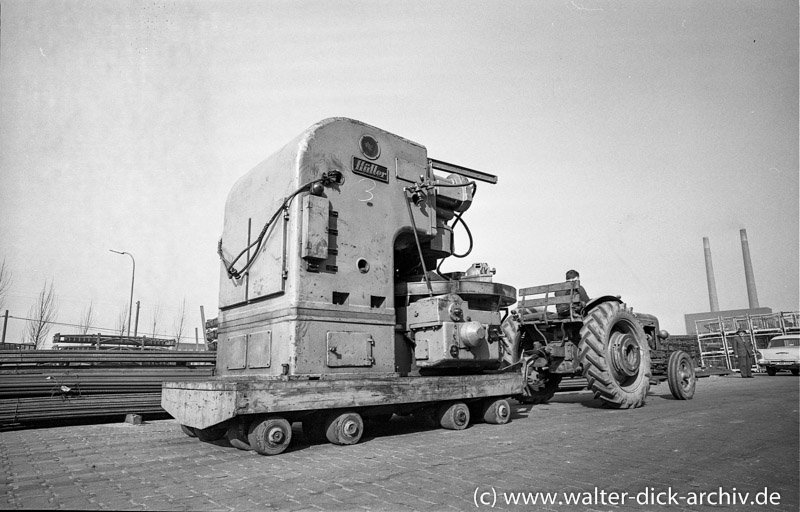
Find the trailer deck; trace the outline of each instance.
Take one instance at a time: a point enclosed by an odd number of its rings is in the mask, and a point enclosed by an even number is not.
[[[523,376],[518,370],[513,372],[450,376],[397,376],[345,378],[331,378],[327,376],[320,378],[219,378],[205,382],[173,381],[164,383],[162,393],[162,407],[182,424],[195,428],[204,429],[243,415],[299,413],[322,410],[416,404],[456,400],[466,400],[491,397],[509,397],[522,394]]]

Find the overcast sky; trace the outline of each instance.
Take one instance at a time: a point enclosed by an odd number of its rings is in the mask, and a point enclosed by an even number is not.
[[[351,117],[423,144],[430,156],[500,176],[498,185],[481,184],[472,208],[464,215],[476,241],[468,260],[447,260],[443,270],[463,270],[481,260],[498,269],[495,280],[519,288],[563,280],[566,269],[577,268],[590,295],[618,294],[636,310],[656,314],[671,333],[684,333],[683,314],[709,310],[702,239],[709,236],[721,309],[748,307],[739,231],[747,228],[760,305],[777,310],[798,310],[798,5],[796,1],[530,1],[108,2],[3,0],[0,9],[0,255],[14,276],[4,308],[23,318],[46,281],[53,280],[59,303],[58,322],[75,325],[91,301],[97,313],[96,328],[113,328],[130,294],[131,259],[108,250],[130,251],[136,262],[135,299],[141,301],[140,332],[150,332],[154,307],[160,304],[159,334],[168,334],[184,297],[191,337],[200,326],[199,305],[216,317],[219,262],[216,253],[226,194],[237,178],[318,120],[334,116]],[[20,340],[24,322],[11,320],[8,341]],[[467,237],[457,227],[457,250],[464,251]],[[61,324],[50,333],[75,331]]]

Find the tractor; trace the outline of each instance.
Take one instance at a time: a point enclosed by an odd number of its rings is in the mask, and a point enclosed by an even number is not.
[[[579,295],[580,281],[573,280],[564,282],[519,289],[520,300],[502,324],[508,364],[520,364],[525,378],[525,390],[520,400],[527,403],[544,403],[553,397],[563,377],[583,375],[590,390],[611,408],[634,408],[643,405],[650,386],[667,379],[673,397],[682,400],[691,399],[694,393],[696,380],[693,360],[684,351],[666,352],[662,342],[670,336],[667,332],[659,329],[658,319],[652,315],[633,312],[618,296],[602,296],[584,303]]]

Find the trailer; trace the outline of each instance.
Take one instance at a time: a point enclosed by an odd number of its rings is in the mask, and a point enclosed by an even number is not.
[[[455,430],[466,428],[470,421],[481,420],[495,425],[509,422],[511,407],[505,398],[521,394],[523,378],[519,372],[506,372],[497,374],[425,377],[345,378],[339,379],[225,380],[191,383],[165,383],[162,405],[165,409],[179,411],[177,420],[184,426],[184,432],[205,441],[212,441],[226,437],[231,444],[241,449],[253,449],[262,454],[273,455],[284,451],[292,439],[291,423],[302,422],[303,433],[314,442],[327,440],[335,444],[347,445],[357,443],[363,434],[365,421],[386,421],[394,414],[415,414],[429,425]]]

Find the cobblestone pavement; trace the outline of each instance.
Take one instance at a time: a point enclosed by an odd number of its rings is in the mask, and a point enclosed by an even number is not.
[[[390,423],[374,427],[357,446],[309,445],[296,424],[292,447],[280,456],[268,457],[237,450],[223,442],[207,444],[183,435],[174,420],[153,421],[137,426],[124,423],[21,430],[0,433],[0,509],[163,510],[475,510],[482,508],[544,510],[798,510],[799,439],[798,410],[799,378],[783,374],[748,379],[716,376],[699,380],[694,400],[678,402],[671,397],[666,383],[653,387],[645,407],[634,410],[607,410],[586,391],[559,393],[548,405],[516,406],[512,422],[504,426],[476,424],[464,431],[425,429],[409,418],[395,417]],[[555,493],[552,504],[541,504],[548,496],[511,494],[519,492]],[[536,497],[537,505],[522,502]],[[576,497],[579,504],[565,503]]]

